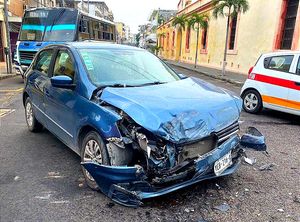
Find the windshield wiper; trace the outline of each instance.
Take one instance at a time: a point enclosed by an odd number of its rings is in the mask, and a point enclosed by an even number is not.
[[[139,87],[151,85],[158,85],[168,83],[166,82],[154,81],[156,82],[151,82],[143,84],[137,85],[134,86]]]
[[[95,92],[97,95],[98,97],[100,93],[101,94],[103,90],[104,89],[108,87],[122,88],[131,87],[135,87],[135,85],[130,85],[117,83],[115,84],[108,85],[104,85],[97,87],[97,90],[96,88]]]

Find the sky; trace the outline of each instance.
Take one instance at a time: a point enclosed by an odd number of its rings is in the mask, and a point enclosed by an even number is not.
[[[134,33],[138,33],[138,26],[146,23],[152,11],[152,10],[160,8],[161,9],[167,9],[176,10],[179,0],[104,0],[107,5],[112,11],[114,15],[114,22],[122,22],[130,26],[131,32]]]

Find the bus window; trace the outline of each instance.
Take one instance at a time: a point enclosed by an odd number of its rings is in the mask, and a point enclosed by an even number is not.
[[[19,36],[19,41],[42,41],[43,37],[43,35],[45,28],[49,12],[50,11],[41,9],[39,10],[31,11],[27,11],[24,16]]]
[[[77,14],[77,11],[73,10],[59,9],[61,10],[52,11],[50,12],[49,17],[53,18],[53,20],[49,22],[46,28],[45,34],[44,41],[74,41],[75,36],[76,32]]]

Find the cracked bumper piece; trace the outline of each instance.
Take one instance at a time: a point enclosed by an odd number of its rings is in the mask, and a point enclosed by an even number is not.
[[[123,166],[106,166],[91,162],[81,163],[85,168],[94,178],[102,192],[112,199],[114,201],[120,204],[131,207],[137,207],[142,204],[142,200],[163,195],[191,185],[204,180],[232,174],[237,170],[240,164],[244,151],[239,145],[239,137],[237,136],[230,139],[211,152],[204,155],[193,161],[192,167],[194,170],[191,176],[191,173],[182,176],[176,175],[170,175],[170,178],[164,178],[167,183],[163,184],[155,184],[149,181],[142,167],[138,166],[131,167]],[[232,158],[232,164],[218,176],[214,172],[214,163],[221,158],[231,152]]]

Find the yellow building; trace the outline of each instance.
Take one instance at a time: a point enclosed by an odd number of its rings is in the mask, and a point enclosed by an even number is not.
[[[121,22],[115,22],[117,34],[117,43],[122,43],[125,39],[125,24]]]
[[[247,73],[250,67],[254,65],[256,61],[262,53],[286,49],[293,50],[300,50],[300,5],[299,0],[248,0],[250,7],[248,11],[244,14],[239,14],[236,19],[232,19],[230,23],[230,28],[227,58],[227,70],[242,73]],[[212,14],[213,8],[211,0],[198,0],[194,1],[188,0],[180,0],[178,4],[178,10],[177,15],[185,15],[189,16],[195,13],[207,13],[210,17],[207,30],[199,30],[199,45],[196,47],[196,31],[192,29],[186,28],[181,32],[172,25],[173,18],[157,29],[158,39],[159,45],[164,49],[160,51],[160,56],[165,59],[174,60],[186,63],[194,63],[196,51],[197,47],[198,53],[198,64],[202,66],[220,69],[222,68],[225,43],[227,18],[223,17],[214,18]],[[180,40],[182,46],[180,51]]]

